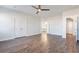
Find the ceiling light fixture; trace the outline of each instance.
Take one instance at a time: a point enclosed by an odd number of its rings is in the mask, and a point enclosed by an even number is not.
[[[38,9],[39,13],[41,10],[42,9]]]

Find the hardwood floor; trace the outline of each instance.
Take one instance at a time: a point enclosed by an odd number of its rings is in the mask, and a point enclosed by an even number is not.
[[[3,52],[1,53],[6,52],[11,52],[24,53],[25,52],[30,53],[37,52],[35,53],[39,53],[42,52],[40,53],[47,52],[65,52],[64,48],[65,50],[64,46],[65,42],[64,41],[61,37],[61,36],[52,35],[48,34],[48,35],[44,33],[41,35],[40,34],[38,35],[27,37],[16,38],[12,40],[2,41],[0,43],[0,52]]]
[[[71,40],[73,39],[71,39],[72,37],[68,35],[66,36],[70,38],[64,39],[60,36],[54,35],[47,34],[49,35],[45,34],[47,33],[42,33],[42,35],[40,34],[32,36],[27,37],[23,37],[12,39],[14,40],[1,41],[0,44],[0,52],[3,53],[13,53],[11,52],[16,53],[60,53],[73,52],[77,52],[75,50],[76,46],[75,46],[74,45],[73,42],[74,44],[74,39],[72,42]],[[73,45],[75,47],[73,48]],[[71,41],[71,44],[70,42]]]
[[[76,41],[76,36],[75,36],[72,34],[67,33],[66,36],[66,41],[67,47],[67,51],[71,53],[73,52],[77,52]]]

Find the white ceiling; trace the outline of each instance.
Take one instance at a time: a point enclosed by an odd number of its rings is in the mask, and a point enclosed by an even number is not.
[[[63,12],[64,11],[75,8],[78,8],[79,6],[77,5],[42,5],[42,8],[47,8],[51,10],[49,11],[42,11],[37,15],[38,14],[34,14],[36,13],[36,9],[32,8],[32,5],[2,5],[1,7],[9,8],[10,9],[19,11],[33,15],[38,16],[47,16],[45,17],[50,16],[54,16]]]

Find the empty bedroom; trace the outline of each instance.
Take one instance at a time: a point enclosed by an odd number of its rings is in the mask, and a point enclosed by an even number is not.
[[[79,6],[77,5],[0,5],[0,53],[60,53],[79,52],[79,48],[78,29],[79,10]]]

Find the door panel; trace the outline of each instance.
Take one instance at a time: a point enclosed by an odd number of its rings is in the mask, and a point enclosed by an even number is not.
[[[26,34],[26,20],[24,15],[16,15],[15,18],[15,36],[18,37],[26,36],[27,32]]]
[[[14,23],[13,16],[11,14],[7,13],[4,13],[0,14],[0,40],[6,40],[10,39],[14,37]]]

